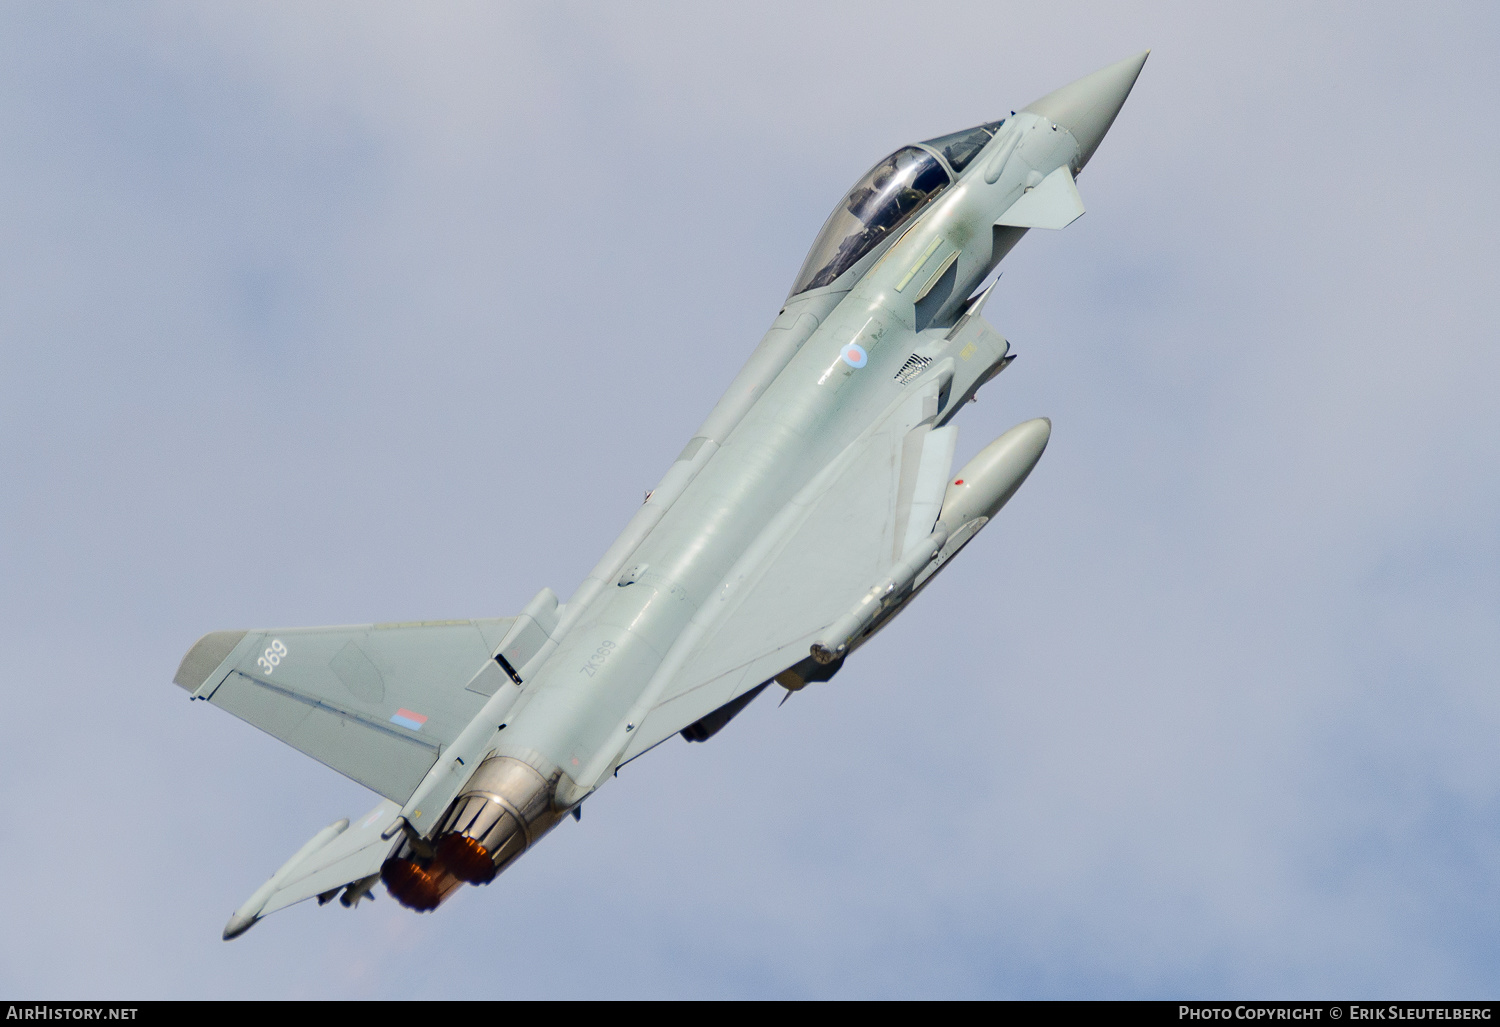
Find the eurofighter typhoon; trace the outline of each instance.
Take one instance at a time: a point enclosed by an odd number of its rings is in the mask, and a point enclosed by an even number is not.
[[[671,738],[705,742],[773,683],[791,692],[831,678],[974,538],[1022,484],[1048,444],[1049,420],[1019,423],[954,473],[955,415],[1013,359],[1007,341],[981,316],[993,287],[977,290],[1029,228],[1063,229],[1085,212],[1075,181],[1115,119],[1146,60],[1144,53],[1102,69],[996,121],[896,150],[854,184],[818,234],[780,313],[733,383],[610,548],[565,604],[547,588],[512,618],[208,633],[190,649],[174,682],[373,790],[385,800],[356,821],[339,820],[314,836],[231,916],[223,935],[231,939],[274,911],[308,898],[354,907],[380,883],[406,908],[432,911],[463,885],[488,884],[630,761]]]

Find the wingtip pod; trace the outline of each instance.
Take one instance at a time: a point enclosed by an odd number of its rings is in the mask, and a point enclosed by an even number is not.
[[[349,826],[349,820],[345,817],[324,828],[311,838],[237,909],[226,924],[222,935],[225,941],[231,940],[243,934],[258,921],[261,913],[273,894],[301,863],[343,833]]]
[[[1079,145],[1079,168],[1086,164],[1109,129],[1132,89],[1151,51],[1147,50],[1107,66],[1046,95],[1026,107],[1026,111],[1046,118],[1070,132]]]
[[[244,933],[257,922],[257,916],[253,914],[245,914],[237,911],[228,921],[223,931],[223,940],[227,941],[235,939]]]
[[[964,466],[949,484],[938,521],[953,531],[980,517],[993,517],[1022,485],[1044,452],[1050,438],[1051,420],[1043,417],[1030,420],[1013,427],[987,446]]]
[[[248,632],[240,630],[210,632],[199,639],[184,656],[174,678],[174,683],[192,693],[196,693],[209,679],[214,672],[231,654]]]

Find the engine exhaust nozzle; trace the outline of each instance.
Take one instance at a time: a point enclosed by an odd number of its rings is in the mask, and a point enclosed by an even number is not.
[[[441,867],[436,865],[424,866],[414,854],[397,854],[387,859],[381,867],[381,877],[391,895],[402,905],[419,912],[429,912],[435,909],[460,882]]]
[[[561,816],[552,807],[553,784],[527,763],[510,757],[492,757],[482,763],[439,823],[434,863],[460,881],[475,885],[488,883],[552,827]]]

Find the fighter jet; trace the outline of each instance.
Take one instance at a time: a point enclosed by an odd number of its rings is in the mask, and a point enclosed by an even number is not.
[[[1099,70],[1001,119],[898,149],[856,181],[819,232],[780,312],[738,376],[591,573],[565,603],[546,588],[512,618],[214,632],[200,639],[183,658],[174,682],[385,797],[355,824],[343,818],[318,833],[233,913],[223,935],[233,939],[269,913],[308,898],[354,907],[380,883],[404,907],[432,911],[463,885],[486,885],[632,761],[673,737],[707,741],[773,683],[791,692],[831,678],[986,527],[1028,476],[1048,443],[1051,423],[1043,417],[1015,425],[955,473],[956,414],[1014,359],[1007,340],[983,318],[993,270],[1030,228],[1063,229],[1085,212],[1075,181],[1113,122],[1147,59],[1145,52]]]

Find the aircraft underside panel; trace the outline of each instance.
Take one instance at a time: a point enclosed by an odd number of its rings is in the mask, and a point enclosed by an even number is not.
[[[712,603],[724,603],[715,624],[637,732],[624,758],[631,759],[806,657],[819,632],[850,609],[893,564],[907,538],[925,536],[933,526],[950,470],[956,428],[931,429],[938,408],[939,382],[914,383],[911,395],[876,429],[851,445],[838,459],[832,473],[797,497],[782,524],[766,529],[779,533],[756,566],[737,569]],[[944,465],[923,470],[923,461]]]

